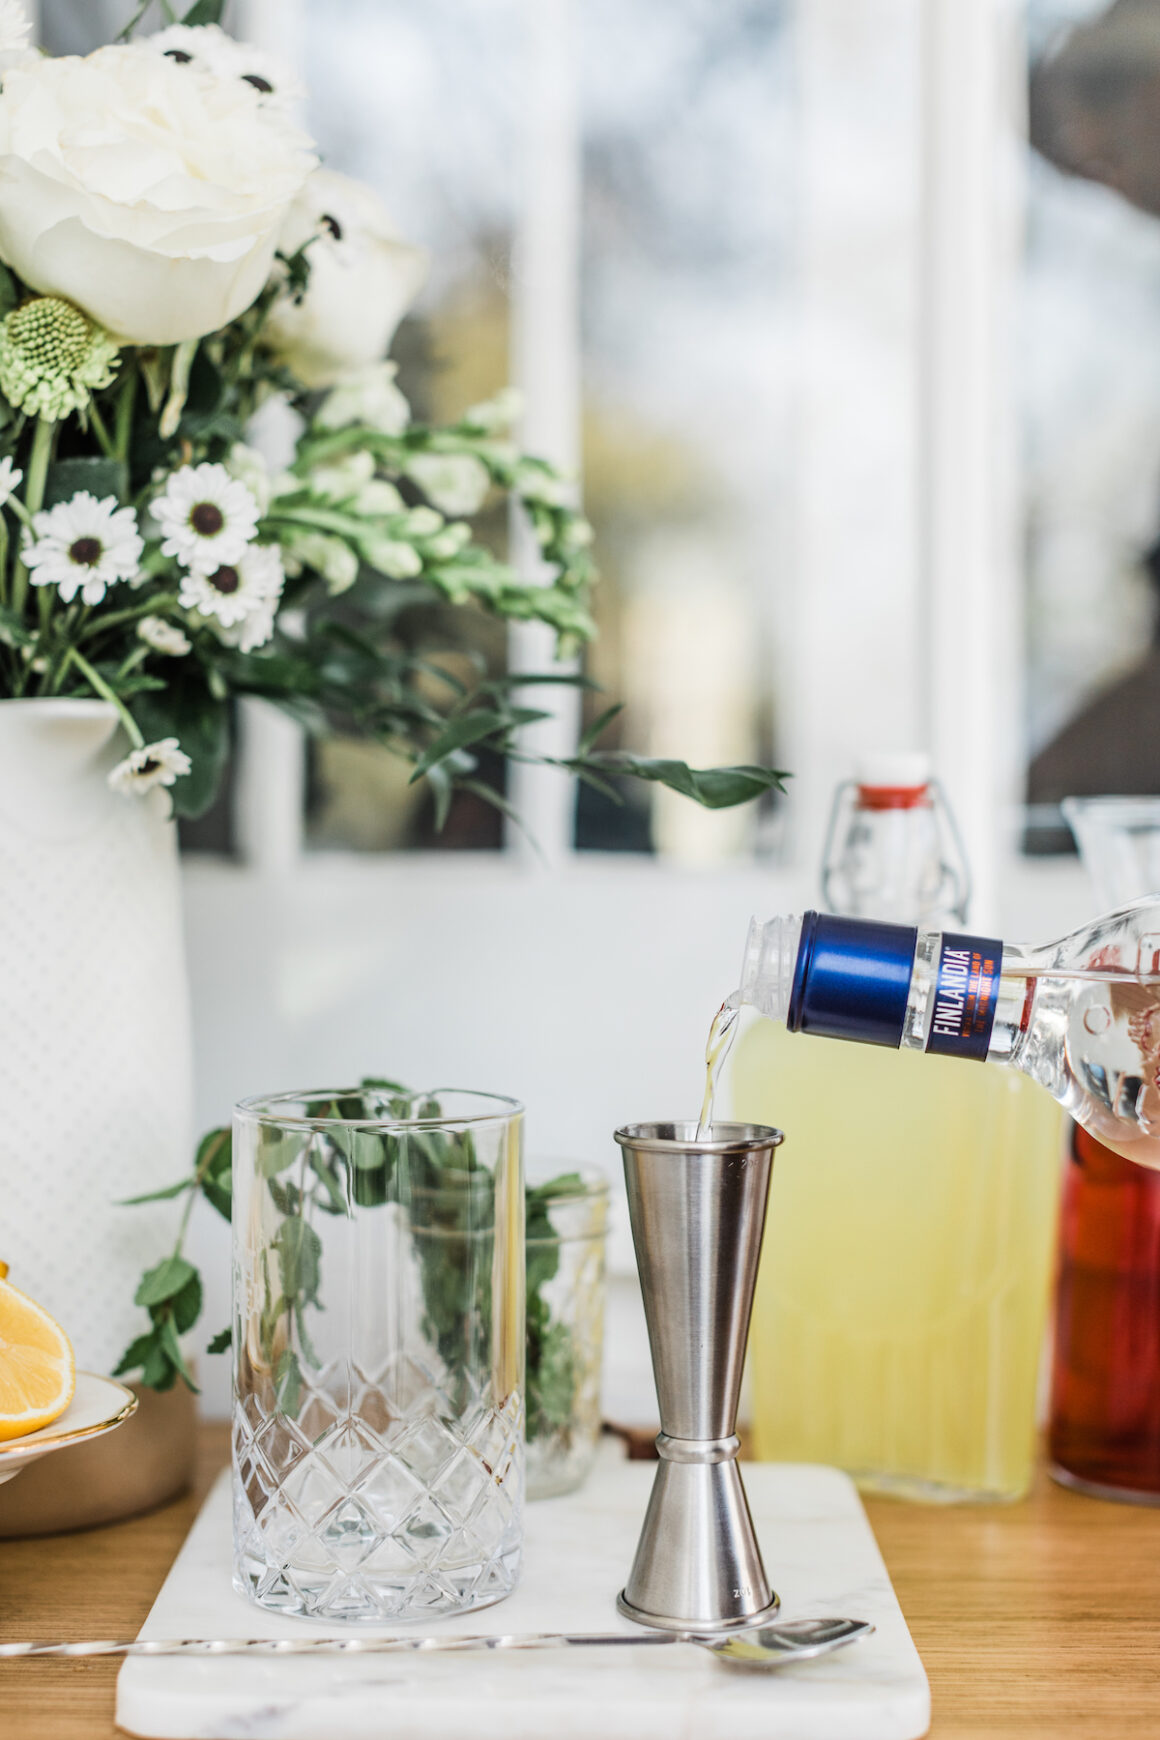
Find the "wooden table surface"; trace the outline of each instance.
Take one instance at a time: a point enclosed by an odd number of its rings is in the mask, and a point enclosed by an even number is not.
[[[1017,1506],[935,1509],[871,1498],[867,1509],[932,1686],[934,1740],[1027,1740],[1027,1736],[1100,1736],[1102,1740],[1153,1740],[1160,1735],[1160,1511],[1086,1499],[1062,1490],[1041,1475],[1029,1500]],[[224,1425],[203,1425],[196,1491],[150,1516],[88,1533],[0,1544],[0,1639],[123,1637],[137,1632],[228,1448]],[[106,1740],[112,1735],[116,1660],[0,1661],[0,1735],[5,1740]]]

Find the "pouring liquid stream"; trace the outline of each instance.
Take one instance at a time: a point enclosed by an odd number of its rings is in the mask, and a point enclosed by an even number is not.
[[[735,993],[719,1007],[712,1020],[705,1051],[705,1085],[696,1139],[702,1142],[709,1138],[713,1118],[714,1102],[720,1075],[736,1037],[740,1012],[740,1004]]]

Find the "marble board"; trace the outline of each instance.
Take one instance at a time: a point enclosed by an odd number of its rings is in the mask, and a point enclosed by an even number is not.
[[[821,1466],[748,1463],[743,1475],[769,1575],[782,1600],[781,1617],[850,1616],[871,1619],[877,1632],[826,1658],[765,1674],[734,1669],[690,1646],[447,1656],[126,1659],[118,1676],[116,1721],[131,1734],[171,1740],[646,1740],[918,1740],[930,1726],[929,1687],[857,1493],[846,1475]],[[634,1631],[613,1605],[628,1570],[652,1480],[653,1464],[624,1462],[610,1443],[581,1493],[528,1506],[524,1574],[514,1595],[496,1607],[422,1627],[430,1632]],[[139,1636],[144,1638],[285,1637],[334,1634],[336,1628],[264,1613],[232,1590],[230,1489],[227,1471],[213,1488]]]

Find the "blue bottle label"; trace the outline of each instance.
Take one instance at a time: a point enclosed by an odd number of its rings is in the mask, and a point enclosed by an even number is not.
[[[1002,944],[1000,940],[943,933],[936,984],[934,1013],[926,1048],[928,1052],[982,1060],[987,1056],[995,1015],[1001,970]]]

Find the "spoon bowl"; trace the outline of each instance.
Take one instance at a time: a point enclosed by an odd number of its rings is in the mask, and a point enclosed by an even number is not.
[[[875,1628],[871,1622],[844,1618],[832,1618],[776,1623],[720,1637],[691,1639],[731,1665],[760,1670],[768,1670],[825,1655],[873,1632]]]

